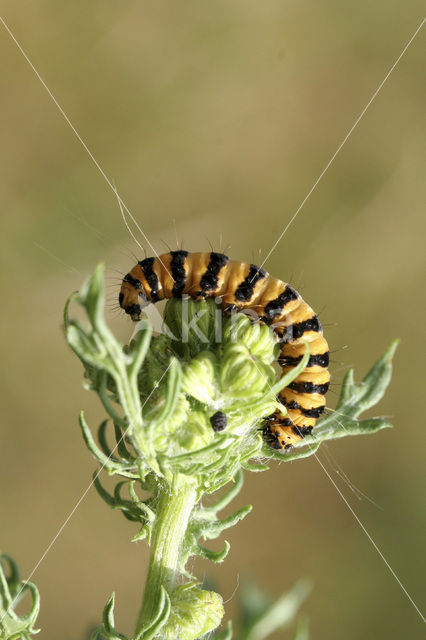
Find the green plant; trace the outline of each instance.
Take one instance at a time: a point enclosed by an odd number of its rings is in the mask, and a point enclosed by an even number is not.
[[[32,582],[22,581],[20,575],[18,567],[14,560],[8,554],[0,554],[0,636],[1,640],[30,640],[31,636],[40,631],[33,627],[38,616],[40,605],[40,600],[38,591],[36,587]],[[16,611],[17,606],[28,592],[31,598],[31,604],[29,612],[23,615],[19,615]]]
[[[276,394],[303,370],[309,357],[309,344],[302,362],[290,374],[278,380],[273,366],[277,347],[271,330],[241,314],[223,319],[213,300],[197,302],[188,299],[185,315],[180,300],[168,300],[164,318],[170,334],[154,335],[148,322],[143,320],[135,338],[126,347],[120,344],[105,323],[104,314],[103,267],[99,266],[80,292],[70,297],[65,310],[66,340],[83,364],[86,386],[97,393],[108,416],[99,426],[97,443],[81,412],[79,422],[86,445],[101,467],[94,475],[94,484],[99,494],[111,508],[121,511],[127,519],[140,525],[133,541],[146,540],[151,548],[149,570],[132,640],[193,640],[211,635],[220,625],[225,610],[219,593],[203,588],[187,567],[188,558],[199,556],[222,563],[230,549],[227,541],[219,552],[210,550],[204,541],[217,538],[249,513],[252,506],[247,506],[222,519],[219,514],[241,490],[244,471],[264,472],[270,460],[290,461],[314,455],[322,441],[353,435],[372,433],[390,425],[382,418],[359,420],[359,415],[379,401],[390,380],[396,341],[359,384],[354,383],[353,370],[346,374],[336,410],[320,420],[312,436],[303,440],[289,453],[277,452],[264,442],[260,429],[264,418],[281,407]],[[252,603],[243,609],[240,640],[261,640],[274,630],[293,621],[308,590],[301,582],[274,604],[252,590],[244,599]],[[105,606],[101,625],[92,635],[92,640],[128,640],[116,628],[114,615],[115,599],[113,594]],[[68,316],[72,300],[84,308],[89,321],[87,327]],[[106,491],[99,478],[101,470],[119,478],[112,494]],[[210,418],[219,410],[227,415],[227,427],[222,431],[213,430]],[[233,637],[231,623],[213,636],[215,640],[228,640]],[[307,638],[307,625],[300,618],[294,638]],[[112,449],[108,443],[107,431],[110,422],[116,443]],[[23,638],[34,632],[30,625]],[[3,633],[2,640],[14,637]]]
[[[282,594],[275,602],[267,593],[260,590],[253,581],[245,579],[241,586],[239,596],[239,615],[237,636],[239,640],[266,640],[275,630],[286,629],[294,624],[295,617],[298,613],[300,607],[310,592],[310,584],[304,580],[298,581],[289,592]],[[293,640],[308,640],[308,629],[306,617],[299,616],[293,634]],[[214,636],[212,640],[229,640],[234,638],[232,625],[229,621],[226,629]]]
[[[303,361],[288,377],[277,382],[274,368],[275,346],[273,334],[266,326],[255,324],[243,314],[225,320],[219,336],[217,310],[214,301],[189,302],[187,320],[183,321],[181,300],[171,300],[166,304],[165,321],[173,336],[187,335],[187,342],[164,335],[154,336],[148,323],[144,322],[129,347],[120,345],[107,327],[103,315],[102,267],[98,268],[74,300],[85,309],[89,319],[88,329],[68,318],[68,304],[65,319],[67,341],[84,364],[87,386],[97,393],[112,423],[117,444],[112,452],[106,441],[107,420],[101,423],[97,445],[81,413],[80,424],[87,446],[108,474],[122,476],[112,496],[103,488],[96,473],[94,481],[99,494],[110,505],[141,526],[133,540],[146,539],[151,546],[151,558],[141,607],[134,633],[135,640],[147,640],[153,638],[192,640],[218,628],[223,615],[222,599],[216,592],[203,590],[187,568],[188,558],[197,555],[221,563],[230,549],[226,541],[222,551],[212,551],[200,541],[216,538],[246,516],[251,509],[249,505],[222,519],[218,515],[238,493],[242,485],[244,471],[265,471],[267,459],[293,460],[314,454],[323,440],[374,432],[389,425],[382,417],[358,421],[359,414],[379,402],[390,379],[395,342],[359,385],[355,384],[352,370],[346,374],[336,411],[321,420],[312,437],[305,439],[291,454],[283,455],[265,444],[259,430],[262,420],[278,407],[276,393],[302,371],[309,356],[308,347]],[[125,638],[115,630],[113,595],[107,604],[97,637]],[[223,432],[215,433],[208,418],[219,409],[227,414],[228,424]],[[203,499],[226,485],[230,488],[214,503],[204,506]],[[141,489],[150,495],[142,501],[137,492]],[[190,328],[196,318],[198,330]]]

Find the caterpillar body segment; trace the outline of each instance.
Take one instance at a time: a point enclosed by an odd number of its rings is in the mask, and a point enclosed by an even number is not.
[[[192,253],[181,250],[167,253],[155,258],[146,258],[133,267],[123,280],[119,296],[119,304],[134,321],[139,321],[142,308],[151,302],[187,295],[196,300],[211,297],[220,298],[222,307],[225,311],[253,310],[261,322],[268,324],[281,344],[278,361],[284,375],[298,365],[305,352],[305,342],[309,343],[310,355],[306,368],[291,384],[280,392],[279,399],[288,412],[285,416],[278,411],[265,421],[264,436],[271,446],[278,449],[288,449],[311,432],[325,408],[325,396],[330,382],[328,344],[323,335],[321,323],[313,310],[290,285],[272,276],[264,270],[252,264],[230,260],[225,254],[200,252]]]

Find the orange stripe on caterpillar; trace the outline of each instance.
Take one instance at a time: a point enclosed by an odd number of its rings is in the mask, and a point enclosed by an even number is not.
[[[151,302],[187,295],[196,300],[212,297],[220,297],[222,308],[226,311],[254,310],[261,322],[268,324],[281,341],[279,360],[283,376],[299,363],[305,351],[304,341],[309,342],[310,356],[305,370],[287,387],[280,392],[280,401],[286,406],[287,415],[283,416],[278,411],[267,419],[263,434],[272,447],[279,449],[288,449],[311,431],[325,407],[325,396],[330,382],[328,344],[322,333],[321,323],[313,310],[290,285],[272,276],[264,270],[252,264],[230,260],[224,254],[213,252],[191,253],[181,250],[167,253],[155,258],[146,258],[133,267],[123,280],[119,296],[119,304],[134,321],[139,321],[142,308]]]

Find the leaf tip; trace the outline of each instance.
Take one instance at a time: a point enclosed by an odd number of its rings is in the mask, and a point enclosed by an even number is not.
[[[73,291],[68,297],[65,304],[63,316],[65,330],[66,328],[67,330],[70,324],[69,313],[69,308],[72,301],[78,297],[78,291]]]
[[[385,354],[385,357],[388,363],[391,363],[397,348],[402,339],[398,338],[397,337],[391,344]]]

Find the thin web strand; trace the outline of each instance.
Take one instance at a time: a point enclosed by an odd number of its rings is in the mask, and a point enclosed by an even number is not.
[[[114,184],[114,190],[120,210],[123,221],[132,238],[140,248],[143,252],[145,250],[144,249],[137,239],[129,225],[124,212],[123,205],[122,201]]]
[[[315,452],[314,455],[326,475],[357,522],[384,563],[414,608],[417,612],[424,623],[426,623],[426,620],[421,611],[397,575],[368,531],[350,504],[321,461]]]
[[[338,486],[332,478],[318,457],[317,453],[313,452],[312,456],[314,456],[333,485],[357,522],[385,564],[400,587],[416,611],[424,622],[426,621],[422,613],[387,560],[374,540],[365,527],[362,522],[345,497]],[[272,392],[272,387],[264,374],[257,366],[255,361],[252,361],[261,376],[263,377],[266,383]],[[311,450],[312,448],[307,442],[307,447]]]
[[[33,63],[4,20],[0,15],[0,21],[5,29],[42,85],[72,131],[108,185],[115,194],[119,201],[131,220],[139,231],[146,242],[160,261],[167,272],[170,274],[167,268],[161,260],[158,253],[155,249],[146,235],[137,222],[130,210],[118,194],[116,189],[112,182],[108,177],[95,157],[65,112]],[[128,229],[130,227],[126,225]]]
[[[267,261],[289,228],[295,220],[301,210],[337,156],[359,123],[396,67],[424,25],[426,18],[424,18],[411,37],[396,60],[395,61],[378,87],[348,132],[335,152],[332,156],[319,176],[305,197],[302,201],[294,214],[283,230],[258,269],[261,269]]]
[[[78,508],[85,498],[102,471],[115,452],[129,430],[133,426],[131,422],[113,449],[105,462],[101,466],[88,486],[78,500],[69,514],[60,527],[31,571],[29,575],[12,601],[0,620],[0,624],[7,614],[19,600],[20,595],[52,548],[63,531]],[[167,373],[172,363],[171,361],[167,368],[146,399],[141,408],[142,410],[156,389],[157,389],[162,380]]]

